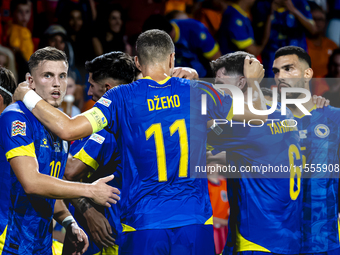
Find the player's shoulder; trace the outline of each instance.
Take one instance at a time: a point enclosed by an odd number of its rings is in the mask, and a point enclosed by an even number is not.
[[[105,143],[111,143],[116,140],[115,139],[114,134],[109,132],[104,129],[100,131],[91,135],[88,140],[88,143],[92,143],[93,142],[97,143],[101,145]]]
[[[331,106],[329,106],[325,107],[316,109],[317,112],[325,116],[325,117],[329,117],[331,118],[335,117],[336,119],[340,118],[340,108],[335,107]]]
[[[175,23],[181,28],[189,28],[194,29],[192,28],[204,26],[200,21],[194,19],[190,19],[190,18],[188,19],[175,19],[170,21],[174,23]]]
[[[30,120],[31,122],[33,116],[30,111],[26,108],[22,102],[18,101],[10,105],[4,110],[0,116],[0,123],[4,124],[9,121],[16,119],[23,120]]]

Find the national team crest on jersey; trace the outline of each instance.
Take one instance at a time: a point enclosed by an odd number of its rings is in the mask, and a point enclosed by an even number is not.
[[[107,107],[109,107],[112,101],[108,99],[104,98],[100,98],[98,101],[98,103],[99,103]]]
[[[105,138],[103,136],[96,134],[92,134],[90,138],[90,139],[95,141],[100,144],[102,144],[104,142]]]
[[[26,122],[22,122],[18,120],[12,122],[12,137],[17,136],[15,135],[19,135],[26,136]]]
[[[314,130],[315,134],[320,138],[325,138],[330,134],[330,130],[329,129],[326,125],[322,124],[320,124],[316,126]]]
[[[60,152],[61,151],[60,148],[60,144],[61,143],[57,142],[52,143],[54,144],[55,152]]]

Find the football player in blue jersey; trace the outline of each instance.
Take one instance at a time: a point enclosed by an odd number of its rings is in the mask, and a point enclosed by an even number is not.
[[[263,34],[261,36],[261,42],[255,42],[254,33],[251,21],[249,15],[251,9],[255,2],[254,0],[231,0],[232,4],[227,8],[223,14],[221,25],[218,32],[219,36],[219,41],[221,48],[222,55],[240,50],[243,50],[252,54],[256,56],[260,55],[267,43],[270,35],[271,23],[271,15],[273,11],[273,6],[267,13],[263,14],[262,19],[261,28],[264,28]]]
[[[141,34],[137,40],[135,64],[145,77],[131,84],[118,86],[110,90],[96,103],[94,108],[72,119],[56,110],[37,97],[36,93],[29,88],[26,82],[22,83],[15,93],[15,98],[33,106],[32,112],[51,130],[67,140],[78,139],[99,131],[104,128],[116,134],[118,148],[122,156],[122,170],[121,220],[124,232],[119,250],[123,254],[214,254],[212,214],[206,178],[194,178],[196,166],[205,166],[206,124],[209,118],[224,118],[238,120],[248,120],[255,117],[245,105],[245,115],[232,116],[232,98],[228,95],[218,92],[209,84],[177,78],[171,78],[174,66],[174,45],[169,35],[161,30],[150,30]],[[245,64],[250,78],[262,79],[264,74],[263,66],[255,59],[246,59]],[[206,105],[207,115],[201,115],[201,98],[210,94]],[[260,108],[263,102],[261,96],[254,97],[254,102]],[[255,82],[251,84],[255,95],[259,93],[260,89]],[[265,120],[267,116],[256,116],[257,119]],[[204,172],[200,177],[207,176]]]
[[[52,236],[49,230],[54,210],[54,218],[64,226],[73,228],[70,232],[78,235],[79,240],[87,241],[86,235],[77,226],[73,218],[61,201],[56,199],[67,198],[88,197],[101,204],[106,206],[118,199],[119,190],[104,184],[113,179],[113,176],[106,177],[92,184],[85,184],[75,183],[59,180],[63,175],[66,163],[68,147],[67,142],[63,141],[40,123],[21,102],[16,102],[5,109],[0,118],[0,151],[10,163],[10,173],[3,173],[10,176],[10,192],[9,201],[6,197],[1,198],[3,203],[9,204],[9,210],[7,214],[0,214],[1,222],[7,222],[6,227],[1,234],[0,251],[4,254],[52,254]],[[68,66],[66,55],[61,51],[51,48],[45,48],[37,51],[30,57],[29,66],[31,74],[28,78],[30,87],[36,91],[50,106],[58,107],[61,103],[66,91],[66,77]],[[88,248],[86,243],[84,249]]]
[[[238,175],[228,179],[228,193],[230,205],[229,231],[228,240],[223,254],[238,254],[243,255],[252,254],[256,255],[269,253],[282,254],[298,254],[300,250],[300,217],[302,206],[302,198],[300,194],[300,180],[301,173],[300,169],[296,167],[296,174],[290,165],[302,165],[299,142],[299,134],[297,129],[285,127],[293,116],[289,110],[287,116],[281,116],[281,108],[279,104],[278,109],[267,117],[273,122],[267,122],[261,127],[244,126],[240,123],[233,123],[232,127],[225,125],[219,125],[223,133],[210,132],[208,136],[208,143],[212,148],[212,154],[216,154],[226,150],[226,165],[234,166]],[[235,52],[223,56],[211,63],[216,76],[215,83],[229,84],[239,87],[243,92],[245,98],[247,98],[247,82],[245,78],[244,63],[246,56],[253,57],[247,52]],[[272,168],[282,167],[286,169],[280,173],[268,171],[262,172],[261,167]],[[254,169],[258,167],[259,171],[250,172],[241,170],[248,168]],[[208,163],[215,158],[208,154]],[[266,106],[270,109],[271,105]]]
[[[288,105],[297,120],[301,141],[300,141],[304,170],[301,188],[301,192],[303,196],[302,227],[302,241],[301,254],[326,255],[340,254],[339,228],[338,221],[339,154],[340,134],[340,109],[329,106],[318,110],[311,100],[302,105],[309,110],[311,115],[304,115],[298,108]],[[313,71],[311,67],[311,59],[304,49],[294,46],[287,46],[276,51],[275,58],[272,69],[275,75],[275,80],[280,93],[282,87],[301,88],[309,90],[309,81],[313,76]],[[287,98],[303,98],[304,96],[297,93],[293,94],[287,94]]]

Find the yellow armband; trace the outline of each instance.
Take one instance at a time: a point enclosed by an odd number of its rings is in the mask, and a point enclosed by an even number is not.
[[[103,129],[107,126],[108,123],[106,118],[100,109],[96,107],[93,108],[83,113],[82,115],[88,119],[91,124],[93,130],[92,133],[95,133]]]

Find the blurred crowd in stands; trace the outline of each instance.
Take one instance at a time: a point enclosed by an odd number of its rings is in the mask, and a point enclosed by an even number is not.
[[[85,62],[99,55],[113,51],[122,51],[134,56],[137,36],[143,31],[156,28],[167,31],[176,45],[176,65],[194,67],[201,78],[212,77],[209,62],[225,54],[240,50],[254,54],[263,64],[266,70],[266,77],[271,79],[275,75],[271,68],[275,52],[278,48],[288,45],[295,45],[306,49],[311,56],[314,73],[314,78],[340,78],[340,52],[338,48],[340,43],[340,0],[171,0],[24,0],[1,0],[0,51],[0,65],[7,67],[14,73],[18,81],[23,81],[28,70],[27,62],[31,54],[40,47],[52,46],[65,51],[69,59],[70,70],[69,77],[69,94],[73,95],[74,107],[70,115],[76,114],[92,107],[91,95],[87,95],[88,85],[87,81],[88,77],[84,67]],[[323,95],[331,100],[331,105],[340,106],[340,83],[335,80],[317,79],[312,82],[312,94]],[[261,85],[269,87],[275,83],[266,81]]]

